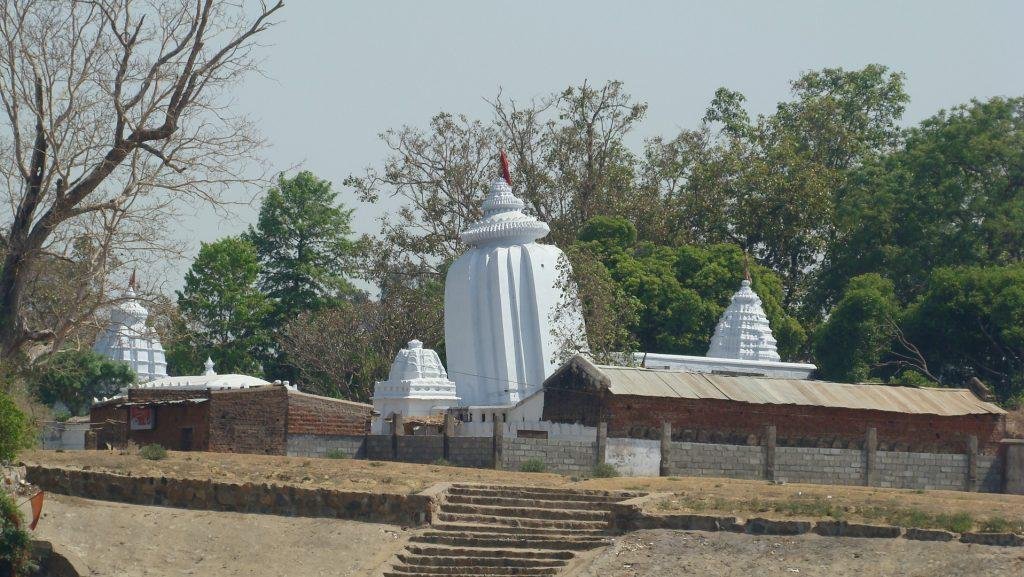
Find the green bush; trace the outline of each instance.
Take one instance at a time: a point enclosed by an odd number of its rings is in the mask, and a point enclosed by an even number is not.
[[[617,470],[613,465],[606,463],[601,463],[595,467],[592,473],[593,477],[598,478],[611,478],[621,476]]]
[[[520,472],[533,472],[538,473],[545,472],[547,468],[543,460],[536,458],[532,458],[523,462],[520,466]]]
[[[447,460],[443,458],[439,458],[439,459],[434,460],[433,465],[442,466],[452,466],[452,464]]]
[[[32,425],[28,417],[19,409],[10,396],[4,393],[0,393],[0,462],[10,461],[14,459],[19,450],[29,448],[34,445],[35,437]]]
[[[11,575],[17,577],[27,575],[34,569],[31,558],[30,535],[19,526],[24,524],[24,519],[13,498],[3,491],[0,491],[0,575]]]
[[[331,449],[326,452],[326,457],[332,459],[348,459],[349,456],[344,450],[335,448],[336,449]]]
[[[151,444],[144,446],[140,449],[139,453],[142,458],[155,461],[165,459],[168,455],[167,450],[162,446],[158,444]]]
[[[63,423],[68,421],[72,416],[70,412],[65,410],[61,410],[54,414],[54,421]]]

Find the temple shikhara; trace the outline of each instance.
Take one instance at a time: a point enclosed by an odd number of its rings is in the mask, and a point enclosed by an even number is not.
[[[139,383],[167,377],[167,366],[164,350],[155,331],[147,323],[149,312],[139,300],[136,291],[135,273],[133,272],[119,304],[111,309],[109,324],[94,345],[94,351],[109,358],[129,364],[135,372]]]

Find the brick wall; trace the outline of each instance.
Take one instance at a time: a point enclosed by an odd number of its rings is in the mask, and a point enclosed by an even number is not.
[[[286,451],[286,433],[289,398],[286,389],[280,386],[267,386],[245,389],[215,390],[210,394],[209,423],[210,437],[209,450],[217,452],[253,453],[283,455]]]
[[[123,446],[126,440],[127,428],[127,408],[116,407],[120,401],[112,401],[104,404],[91,407],[90,412],[90,427],[96,434],[96,448],[102,449],[109,445],[113,447]]]
[[[197,403],[154,404],[154,427],[150,430],[127,430],[128,439],[140,446],[151,444],[158,444],[170,450],[207,450],[209,445],[209,429],[208,422],[209,400]],[[204,391],[191,391],[193,398],[206,396]],[[191,436],[191,442],[187,441],[187,436]]]
[[[548,471],[566,474],[591,474],[596,464],[596,442],[556,439],[541,439],[517,437],[503,437],[502,456],[503,468],[507,470],[518,470],[525,461],[532,459],[540,459],[546,464]]]
[[[371,405],[313,395],[295,391],[288,391],[288,434],[293,435],[307,434],[312,435],[366,435],[369,431]]]
[[[293,456],[326,457],[334,452],[338,452],[349,458],[365,458],[364,436],[322,435],[294,435],[288,434],[286,441],[286,455]]]
[[[980,451],[986,454],[994,454],[1004,433],[1005,423],[1001,415],[972,415],[951,417],[787,405],[759,405],[712,399],[692,399],[613,395],[605,391],[583,394],[578,391],[553,388],[545,391],[544,420],[567,423],[579,423],[594,427],[601,418],[607,419],[609,437],[660,438],[661,422],[666,421],[673,423],[673,440],[707,443],[759,444],[766,425],[777,425],[778,445],[836,448],[862,448],[867,428],[876,427],[880,450],[957,453],[965,450],[967,435],[978,437]]]
[[[682,442],[672,442],[669,449],[669,475],[737,478],[744,479],[763,479],[764,463],[764,448],[759,446],[723,445]]]

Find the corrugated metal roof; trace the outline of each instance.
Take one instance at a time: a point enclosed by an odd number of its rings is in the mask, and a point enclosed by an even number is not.
[[[605,376],[612,394],[695,399],[715,399],[757,404],[812,406],[947,416],[975,414],[1002,414],[1006,412],[997,406],[979,399],[967,389],[901,387],[875,384],[852,384],[821,381],[722,375],[624,367],[592,365]]]

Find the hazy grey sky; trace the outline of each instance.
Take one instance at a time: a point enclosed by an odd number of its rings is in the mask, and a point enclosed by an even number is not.
[[[905,73],[911,99],[904,121],[910,125],[940,110],[975,98],[1024,95],[1024,2],[774,1],[723,2],[623,1],[379,1],[289,0],[283,12],[283,23],[264,37],[267,78],[251,77],[237,93],[237,105],[258,121],[272,146],[266,153],[275,171],[298,165],[332,181],[346,205],[356,206],[355,225],[358,232],[376,232],[379,218],[395,201],[363,206],[340,184],[345,177],[383,159],[386,152],[376,135],[383,130],[405,124],[425,126],[433,114],[443,110],[488,118],[487,103],[501,87],[505,94],[522,101],[589,80],[593,85],[619,78],[634,97],[649,103],[648,115],[630,141],[636,147],[646,138],[696,126],[717,87],[726,86],[746,94],[752,112],[767,112],[788,95],[788,82],[804,71],[826,67],[854,68],[876,62]],[[242,209],[229,221],[206,215],[185,223],[180,234],[198,249],[199,243],[239,232],[255,219],[256,209]],[[191,259],[168,265],[169,288],[178,288]]]

